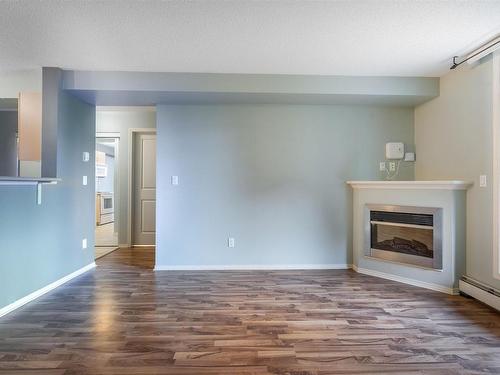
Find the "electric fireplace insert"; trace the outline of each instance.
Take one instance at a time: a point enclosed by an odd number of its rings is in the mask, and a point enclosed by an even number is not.
[[[427,268],[442,269],[442,208],[398,206],[392,205],[367,205],[365,212],[365,255],[374,258]]]

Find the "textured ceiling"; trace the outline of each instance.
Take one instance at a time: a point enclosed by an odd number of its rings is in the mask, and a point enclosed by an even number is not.
[[[452,56],[462,52],[500,31],[500,1],[228,1],[125,1],[113,2],[75,1],[0,1],[0,70],[28,69],[43,66],[58,66],[66,69],[238,73],[422,76],[440,76],[448,70]]]

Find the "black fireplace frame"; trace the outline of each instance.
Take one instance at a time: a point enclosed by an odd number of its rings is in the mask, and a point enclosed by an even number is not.
[[[439,271],[442,270],[442,241],[443,237],[442,208],[432,207],[404,206],[395,205],[365,204],[364,227],[364,256],[371,259],[401,263],[409,266],[413,266],[435,270]],[[414,227],[420,228],[432,229],[433,233],[433,256],[432,258],[386,250],[372,248],[372,211],[378,212],[396,213],[394,217],[401,216],[397,213],[402,213],[420,215],[432,215],[432,219],[422,223],[414,224]],[[393,222],[389,221],[390,225],[396,225],[407,226],[413,224]],[[376,224],[384,224],[377,221]]]

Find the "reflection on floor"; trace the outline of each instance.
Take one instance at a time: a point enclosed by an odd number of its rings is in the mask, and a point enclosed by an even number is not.
[[[157,375],[262,375],[405,374],[409,375],[500,374],[500,314],[476,301],[459,296],[453,296],[345,270],[219,271],[153,271],[155,252],[153,248],[120,249],[98,260],[96,268],[0,319],[0,374],[48,374]]]
[[[117,249],[118,247],[118,237],[116,232],[114,232],[114,223],[109,223],[95,227],[95,245],[96,243],[95,252],[95,260]]]

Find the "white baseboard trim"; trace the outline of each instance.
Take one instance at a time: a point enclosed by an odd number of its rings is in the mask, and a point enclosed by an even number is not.
[[[432,290],[452,295],[458,295],[458,288],[451,288],[447,287],[437,284],[425,282],[409,278],[393,275],[378,271],[362,268],[353,265],[352,267],[354,271],[364,274],[377,277],[399,282]]]
[[[459,280],[459,289],[464,293],[490,306],[499,311],[500,311],[500,297],[496,296],[481,289],[473,285],[462,280]]]
[[[312,270],[345,269],[351,269],[351,264],[292,264],[290,265],[156,265],[154,269],[156,271],[207,271],[236,270]]]
[[[5,315],[32,301],[38,298],[52,290],[60,286],[74,278],[92,269],[97,266],[94,262],[82,268],[81,268],[74,272],[65,276],[46,286],[40,289],[35,291],[24,297],[0,309],[0,317]]]

